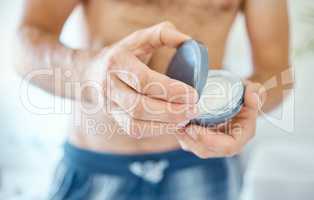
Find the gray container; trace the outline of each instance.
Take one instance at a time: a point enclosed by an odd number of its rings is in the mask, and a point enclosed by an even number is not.
[[[244,92],[245,88],[243,83],[240,78],[225,70],[210,70],[209,65],[208,52],[206,47],[200,42],[193,40],[188,40],[181,45],[172,59],[166,73],[170,77],[174,79],[179,80],[195,88],[198,93],[200,98],[198,104],[201,111],[201,115],[190,122],[190,123],[204,126],[213,126],[213,125],[225,122],[240,112],[244,99]]]

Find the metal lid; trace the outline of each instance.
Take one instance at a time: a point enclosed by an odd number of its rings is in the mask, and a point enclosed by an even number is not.
[[[207,80],[209,62],[208,59],[208,52],[206,47],[201,43],[195,40],[189,40],[185,42],[178,48],[176,53],[172,59],[166,73],[168,76],[174,79],[179,80],[195,88],[200,96],[205,85]]]

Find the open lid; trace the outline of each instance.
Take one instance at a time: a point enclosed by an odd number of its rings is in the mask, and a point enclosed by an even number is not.
[[[208,56],[208,51],[206,47],[201,43],[195,40],[188,40],[179,46],[176,52],[169,65],[166,73],[169,77],[183,82],[190,85],[197,90],[200,97],[207,80],[208,72],[209,61]]]
[[[210,126],[214,124],[218,124],[224,122],[229,119],[235,116],[241,109],[243,102],[244,91],[245,89],[243,84],[241,80],[228,72],[223,70],[209,70],[209,65],[208,52],[206,47],[201,43],[197,41],[193,40],[188,40],[178,47],[176,54],[173,57],[167,70],[166,75],[172,78],[183,82],[191,86],[196,89],[199,95],[199,100],[198,105],[201,106],[202,105],[202,101],[206,102],[206,91],[204,91],[205,87],[208,82],[208,77],[214,78],[215,77],[222,77],[228,79],[230,84],[238,87],[232,87],[232,95],[231,101],[227,104],[220,107],[215,110],[206,111],[196,118],[189,123],[205,126]]]

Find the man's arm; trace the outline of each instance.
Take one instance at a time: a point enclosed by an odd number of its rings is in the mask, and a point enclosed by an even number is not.
[[[273,89],[268,89],[266,85],[267,93],[267,99],[263,106],[263,111],[266,112],[272,110],[282,102],[284,97],[283,91],[286,87],[281,84],[282,72],[284,72],[285,80],[292,80],[292,76],[290,71],[288,71],[289,67],[289,26],[287,6],[286,0],[244,0],[243,10],[245,15],[248,33],[250,39],[252,50],[254,68],[254,72],[250,79],[255,82],[264,83],[272,78],[276,78],[278,84]]]
[[[68,48],[59,42],[59,36],[65,21],[77,3],[77,0],[27,0],[20,29],[20,43],[22,55],[19,59],[18,71],[23,75],[48,69],[61,71],[60,76],[47,75],[33,77],[29,81],[50,92],[55,95],[86,101],[97,104],[98,111],[106,111],[105,106],[110,104],[112,112],[108,112],[129,136],[140,138],[146,136],[152,136],[162,133],[167,134],[176,133],[176,124],[198,116],[196,103],[198,98],[197,91],[188,85],[151,70],[141,59],[152,54],[157,49],[162,47],[175,48],[191,37],[179,32],[170,22],[164,22],[135,32],[109,47],[105,47],[94,53],[90,50],[76,50]],[[97,92],[86,92],[85,82],[92,82],[97,88]],[[79,86],[78,92],[67,94],[67,86],[74,84]]]
[[[51,70],[51,72],[55,74],[48,75],[48,74],[37,75],[32,78],[31,82],[47,91],[60,96],[71,98],[76,98],[71,94],[66,94],[64,87],[65,82],[75,82],[80,83],[84,74],[88,59],[92,54],[92,52],[76,50],[68,48],[60,42],[59,37],[63,27],[64,23],[80,0],[28,0],[24,3],[22,19],[19,27],[18,34],[19,58],[18,56],[16,68],[19,74],[23,76],[37,70]],[[64,72],[70,71],[71,76],[64,76]],[[61,74],[61,76],[53,76],[56,75],[57,69]],[[61,87],[56,87],[58,85]]]
[[[243,8],[246,19],[247,27],[251,43],[253,54],[254,68],[254,72],[250,79],[254,82],[262,83],[274,77],[280,81],[282,72],[288,70],[289,66],[289,30],[286,0],[244,0]],[[182,148],[192,152],[202,158],[231,156],[239,153],[246,143],[254,136],[256,127],[256,121],[259,108],[258,103],[263,100],[263,92],[260,85],[248,81],[245,94],[244,105],[239,114],[225,127],[218,127],[217,130],[200,127],[193,125],[189,125],[185,130],[185,134],[177,134],[176,136]],[[279,84],[274,88],[267,91],[267,99],[263,106],[263,112],[270,111],[283,101],[283,92],[284,86]],[[292,78],[289,72],[285,74],[285,80]]]

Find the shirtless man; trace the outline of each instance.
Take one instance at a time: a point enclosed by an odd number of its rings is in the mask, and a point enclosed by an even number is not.
[[[225,199],[230,197],[230,190],[227,157],[237,154],[254,135],[258,108],[258,100],[262,97],[259,84],[271,78],[278,76],[289,67],[289,45],[287,3],[283,0],[133,0],[26,0],[19,32],[21,55],[17,69],[22,76],[37,70],[48,69],[55,73],[57,69],[62,71],[63,76],[38,75],[30,79],[32,83],[56,95],[73,99],[73,102],[84,104],[81,108],[79,122],[73,121],[68,141],[65,146],[65,155],[56,174],[54,188],[50,195],[52,199],[108,199],[112,200],[137,199]],[[197,94],[194,89],[183,83],[169,78],[163,75],[175,48],[185,41],[191,38],[201,41],[207,45],[212,68],[218,68],[222,66],[226,40],[231,26],[239,12],[244,12],[252,49],[254,71],[246,86],[245,102],[240,114],[232,120],[230,128],[213,129],[189,125],[185,126],[187,121],[198,115],[196,107]],[[88,49],[71,49],[60,42],[59,37],[65,22],[75,7],[81,4],[83,6],[87,35]],[[263,110],[268,111],[277,106],[283,99],[283,86],[279,86],[266,92],[268,97],[263,105]],[[65,90],[65,85],[70,83],[82,85],[91,81],[96,87],[83,87],[77,92],[69,92]],[[104,108],[92,113],[90,108],[101,103]],[[241,134],[235,134],[234,123],[240,125]],[[160,109],[164,112],[152,112]],[[177,109],[181,112],[170,112]],[[178,150],[180,147],[186,151]],[[158,87],[153,86],[158,82]]]

